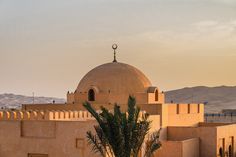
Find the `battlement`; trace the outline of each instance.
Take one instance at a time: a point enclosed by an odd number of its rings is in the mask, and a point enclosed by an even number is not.
[[[90,113],[86,111],[39,111],[35,110],[33,111],[0,111],[0,120],[48,120],[67,121],[79,121],[94,120],[94,119]]]
[[[204,104],[168,104],[169,115],[170,114],[195,114],[204,113]]]
[[[87,111],[41,111],[33,110],[31,111],[0,111],[0,121],[3,120],[43,120],[68,121],[80,121],[95,120],[93,116]],[[142,117],[143,114],[146,113],[145,111],[141,111],[139,116]],[[97,113],[98,113],[102,111],[97,111]]]
[[[199,122],[203,122],[204,120],[204,104],[167,104],[168,106],[168,126],[197,126]]]

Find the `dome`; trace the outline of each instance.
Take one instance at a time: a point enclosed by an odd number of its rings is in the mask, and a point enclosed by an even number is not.
[[[130,94],[137,93],[142,93],[147,92],[147,88],[151,86],[151,82],[149,80],[141,71],[134,67],[127,64],[116,62],[111,62],[113,63],[109,63],[101,65],[95,68],[90,71],[83,77],[78,86],[76,91],[79,92],[87,92],[92,88],[99,92],[104,93],[102,92],[109,93],[107,92],[116,93]]]

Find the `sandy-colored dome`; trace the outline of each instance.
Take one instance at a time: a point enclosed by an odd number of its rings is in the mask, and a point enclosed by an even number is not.
[[[82,79],[79,84],[77,88],[77,92],[88,92],[89,89],[94,87],[95,88],[100,92],[105,92],[105,93],[109,92],[114,93],[121,93],[125,94],[126,93],[130,94],[137,93],[143,93],[147,91],[147,88],[151,86],[151,82],[149,80],[141,71],[134,67],[127,64],[116,62],[111,62],[113,63],[109,63],[101,65],[93,69],[86,74]]]

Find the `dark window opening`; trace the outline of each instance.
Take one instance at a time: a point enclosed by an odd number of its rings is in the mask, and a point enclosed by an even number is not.
[[[93,89],[90,89],[88,93],[88,101],[95,101],[95,93]]]
[[[179,104],[177,104],[176,109],[176,114],[179,114],[180,110],[179,112],[180,108],[179,110]]]
[[[198,104],[198,113],[200,113],[200,104]]]
[[[158,90],[156,90],[155,93],[155,101],[158,101]]]
[[[233,157],[232,146],[230,144],[229,148],[228,152],[229,150],[229,157]]]
[[[190,114],[191,107],[189,103],[188,106],[188,114]]]
[[[224,157],[224,153],[222,147],[219,149],[219,153],[220,157]]]

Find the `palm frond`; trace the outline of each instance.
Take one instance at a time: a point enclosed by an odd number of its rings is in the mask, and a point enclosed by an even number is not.
[[[85,102],[84,104],[83,102],[83,106],[89,111],[87,112],[90,112],[92,116],[96,119],[99,124],[102,123],[102,122],[98,113],[94,110],[89,102]]]
[[[136,101],[134,97],[130,96],[129,95],[128,104],[128,119],[129,123],[133,122],[134,120],[135,111],[136,107],[135,109],[136,105],[135,107],[136,103]]]
[[[100,144],[98,139],[97,136],[92,134],[90,130],[88,133],[87,131],[87,139],[89,144],[92,145],[92,149],[95,153],[99,153],[103,156],[101,157],[106,157],[106,153],[102,147],[102,145]]]
[[[161,147],[161,144],[159,140],[160,130],[153,132],[150,136],[150,137],[146,142],[146,149],[144,157],[152,157],[154,152]]]
[[[102,156],[106,155],[114,157],[137,157],[142,147],[146,137],[150,129],[151,120],[150,122],[148,118],[150,116],[146,113],[142,113],[140,118],[140,108],[136,106],[136,102],[135,97],[129,96],[128,103],[128,108],[127,112],[122,112],[120,108],[116,103],[114,106],[113,113],[107,109],[101,106],[101,113],[99,114],[93,109],[90,103],[86,102],[82,105],[94,116],[98,123],[98,125],[94,127],[95,130],[97,135],[93,135],[91,132],[87,132],[87,136],[89,144],[93,145],[93,151],[98,153],[99,151]],[[149,157],[161,146],[159,140],[159,132],[151,134],[151,138],[146,141],[147,148],[145,154],[147,155],[144,157]]]

